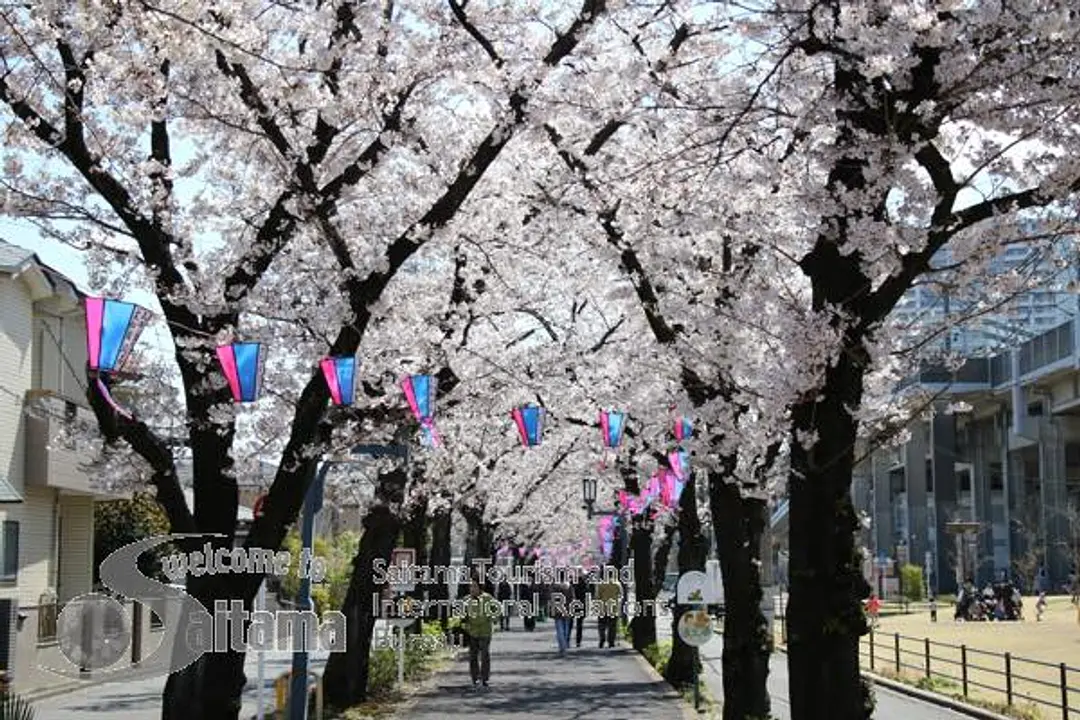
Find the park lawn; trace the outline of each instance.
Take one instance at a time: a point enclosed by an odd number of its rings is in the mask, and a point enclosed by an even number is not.
[[[925,638],[931,639],[930,672],[932,676],[951,679],[956,685],[950,692],[961,692],[961,645],[967,647],[969,694],[987,701],[1001,702],[1005,701],[1004,653],[1010,653],[1015,706],[1035,699],[1061,704],[1061,663],[1066,664],[1069,707],[1080,708],[1080,626],[1075,608],[1067,597],[1048,597],[1048,607],[1041,623],[1035,620],[1035,598],[1024,597],[1024,620],[1019,622],[954,622],[952,606],[939,607],[937,623],[930,622],[928,611],[882,617],[874,634],[874,668],[896,673],[896,633],[900,633],[900,659],[902,673],[913,680],[926,675]],[[861,641],[861,660],[868,668],[870,659],[870,637],[865,635]],[[1052,710],[1048,705],[1039,705],[1042,716],[1048,718],[1060,717],[1060,710]]]

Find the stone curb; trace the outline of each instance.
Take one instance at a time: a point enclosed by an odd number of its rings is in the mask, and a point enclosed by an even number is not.
[[[1010,718],[938,693],[923,690],[901,682],[895,681],[867,671],[863,671],[863,675],[871,679],[875,685],[880,685],[896,692],[910,696],[923,701],[945,707],[960,713],[984,720],[1011,720]]]
[[[672,688],[658,671],[648,661],[642,654],[631,647],[629,650],[633,654],[649,676],[655,682],[660,682],[665,684],[668,688],[662,696],[666,699],[673,699],[678,703],[682,716],[686,720],[698,720],[700,716],[679,692]]]
[[[868,678],[876,685],[880,685],[898,693],[935,705],[953,710],[981,720],[1012,720],[1012,719],[985,709],[963,702],[942,694],[924,690],[904,683],[886,678],[876,673],[865,670],[861,670],[862,675]],[[777,652],[786,654],[786,649],[778,643],[775,647]]]
[[[15,693],[17,694],[28,702],[33,703],[78,691],[78,690],[104,684],[104,680],[95,681],[90,680],[86,681],[77,681],[53,686],[49,686],[25,692],[19,692],[16,688]]]

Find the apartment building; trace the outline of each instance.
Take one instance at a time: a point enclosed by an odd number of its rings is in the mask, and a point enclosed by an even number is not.
[[[55,644],[57,614],[65,602],[92,589],[94,501],[109,497],[93,488],[84,466],[86,457],[61,438],[63,425],[81,417],[92,418],[86,399],[84,369],[86,365],[85,317],[79,291],[71,281],[39,261],[34,252],[0,241],[0,529],[0,668],[8,673],[16,690],[40,681],[38,666],[64,667]]]

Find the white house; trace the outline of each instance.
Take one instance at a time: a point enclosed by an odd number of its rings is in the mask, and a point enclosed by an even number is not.
[[[42,263],[34,253],[0,240],[0,668],[8,673],[16,690],[40,683],[42,673],[35,669],[43,662],[54,662],[56,617],[64,602],[92,589],[94,500],[108,498],[91,487],[79,453],[54,441],[62,424],[89,412],[85,388],[86,345],[85,316],[79,292],[71,281]]]

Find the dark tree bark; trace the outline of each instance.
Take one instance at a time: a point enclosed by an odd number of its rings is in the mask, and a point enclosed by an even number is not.
[[[654,597],[662,587],[667,575],[667,568],[669,563],[671,550],[673,545],[676,526],[672,524],[665,527],[663,534],[656,548],[653,561],[653,577]]]
[[[708,548],[702,533],[697,511],[696,487],[692,479],[687,484],[680,499],[678,521],[679,542],[678,555],[679,574],[691,571],[704,571]],[[700,661],[697,649],[683,642],[676,631],[682,614],[692,608],[684,605],[676,605],[672,618],[672,650],[664,675],[666,680],[677,688],[692,687],[695,667],[700,668]]]
[[[364,518],[361,544],[353,563],[353,572],[342,611],[346,618],[346,648],[344,652],[331,654],[326,665],[324,675],[325,703],[332,708],[344,709],[364,701],[367,691],[372,634],[376,615],[379,610],[378,599],[385,587],[375,583],[374,562],[378,560],[388,563],[402,525],[393,509],[402,503],[407,477],[406,469],[396,469],[380,476],[376,489],[376,502]]]
[[[657,594],[652,575],[652,537],[653,533],[651,521],[636,518],[631,532],[630,547],[634,565],[635,598],[638,603],[637,612],[631,621],[632,647],[641,652],[647,647],[656,643],[656,619],[653,602]]]
[[[760,557],[762,538],[767,520],[767,506],[764,500],[744,498],[737,483],[725,481],[725,473],[710,473],[709,490],[711,513],[723,580],[725,601],[724,643],[722,660],[724,696],[723,701],[723,720],[745,720],[770,717],[771,706],[767,686],[770,656],[773,650],[772,632],[761,609],[762,591],[760,572]]]
[[[421,499],[409,508],[408,515],[402,529],[402,540],[403,546],[413,549],[416,555],[416,567],[422,567],[428,565],[428,545],[427,541],[428,527],[427,502]],[[419,581],[407,595],[418,602],[424,600],[424,587]],[[421,633],[422,617],[417,617],[416,623],[409,628],[408,632]]]
[[[448,579],[440,574],[439,568],[449,568],[451,563],[451,551],[452,511],[447,507],[437,510],[433,515],[431,521],[431,544],[430,563],[432,582],[428,588],[428,597],[433,602],[429,615],[430,619],[438,618],[445,634],[449,619],[449,608],[446,601],[450,598]]]
[[[793,408],[794,433],[814,431],[820,434],[813,448],[808,452],[794,435],[791,443],[790,514],[790,597],[786,611],[792,714],[795,719],[817,717],[821,708],[831,708],[831,717],[846,720],[869,719],[872,708],[859,672],[859,637],[868,630],[860,600],[871,592],[863,574],[854,536],[859,526],[850,494],[856,434],[855,422],[846,408],[858,406],[862,390],[862,370],[855,365],[852,355],[845,352],[827,373],[827,379],[817,402],[802,402]]]

